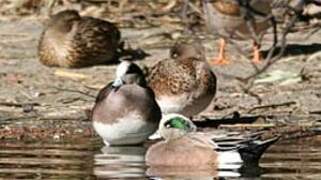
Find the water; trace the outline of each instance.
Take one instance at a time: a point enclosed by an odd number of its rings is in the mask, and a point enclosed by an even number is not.
[[[211,179],[215,176],[225,177],[225,179],[232,179],[229,177],[235,177],[240,176],[244,179],[253,179],[253,177],[260,179],[321,179],[321,141],[316,141],[304,140],[289,142],[280,142],[269,149],[261,160],[260,167],[249,167],[238,170],[223,170],[215,171],[197,170],[197,171],[182,169],[165,169],[157,170],[147,167],[144,162],[145,147],[103,147],[98,143],[92,143],[90,139],[73,143],[65,144],[23,143],[25,142],[0,142],[0,179],[118,179],[143,179],[148,178],[159,179],[160,177],[170,179]]]

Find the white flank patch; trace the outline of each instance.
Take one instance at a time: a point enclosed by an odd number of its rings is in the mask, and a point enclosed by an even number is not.
[[[158,124],[147,123],[146,121],[142,120],[140,116],[136,113],[130,113],[128,116],[118,119],[116,123],[110,124],[111,125],[100,123],[102,122],[93,122],[94,129],[95,129],[98,134],[102,137],[105,142],[106,145],[124,145],[137,144],[141,143],[147,139],[152,133],[156,131]]]
[[[238,172],[234,171],[230,170],[231,171],[218,171],[218,177],[239,177],[242,175]]]
[[[227,151],[225,152],[218,152],[218,160],[219,164],[218,168],[221,169],[237,169],[241,167],[243,162],[240,155],[237,151]]]

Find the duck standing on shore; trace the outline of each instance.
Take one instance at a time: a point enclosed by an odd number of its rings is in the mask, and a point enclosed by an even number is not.
[[[259,50],[261,37],[265,33],[267,29],[275,25],[274,21],[273,16],[269,17],[271,13],[273,0],[202,0],[206,23],[210,31],[217,33],[220,37],[220,48],[218,57],[213,60],[212,63],[217,64],[227,64],[230,62],[226,56],[225,51],[226,39],[231,38],[242,40],[252,39],[254,43],[253,44],[253,63],[259,63],[261,58]]]

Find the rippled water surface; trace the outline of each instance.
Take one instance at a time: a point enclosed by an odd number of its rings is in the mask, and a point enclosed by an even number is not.
[[[261,160],[260,167],[243,167],[238,170],[225,169],[216,171],[203,169],[198,170],[178,169],[155,169],[147,167],[144,162],[145,147],[103,147],[98,143],[92,143],[89,139],[82,142],[78,142],[67,144],[53,144],[12,142],[1,142],[0,147],[0,179],[104,179],[111,179],[115,178],[124,179],[137,179],[152,178],[156,179],[165,177],[169,179],[183,179],[213,179],[214,176],[227,177],[236,177],[241,176],[245,179],[253,179],[253,177],[258,177],[262,179],[321,179],[321,143],[308,140],[303,140],[291,142],[280,142],[269,149]]]

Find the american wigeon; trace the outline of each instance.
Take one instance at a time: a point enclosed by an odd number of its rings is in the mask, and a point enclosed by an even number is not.
[[[52,16],[40,37],[38,48],[38,54],[40,62],[48,66],[53,66],[75,68],[88,66],[107,63],[113,60],[120,43],[121,34],[117,27],[113,24],[104,20],[91,17],[81,17],[77,11],[73,10],[64,10]]]
[[[161,109],[163,114],[172,113],[179,113],[189,117],[197,114],[201,112],[209,105],[216,93],[216,77],[205,59],[205,57],[201,47],[195,44],[188,44],[178,43],[170,50],[170,58],[159,61],[155,65],[150,68],[148,76],[148,83],[155,93],[156,99]]]
[[[273,17],[269,18],[268,15],[270,15],[272,7],[272,0],[207,0],[203,0],[203,8],[205,15],[206,23],[210,31],[214,31],[222,37],[220,40],[220,45],[219,56],[212,61],[212,63],[217,64],[228,64],[229,61],[225,54],[225,46],[226,38],[247,39],[254,39],[254,45],[253,52],[254,50],[253,61],[255,63],[259,63],[260,61],[259,44],[260,38],[271,25],[273,21]]]
[[[204,166],[208,166],[219,167],[225,164],[253,164],[258,163],[259,160],[264,151],[272,144],[278,140],[278,137],[274,137],[266,140],[260,140],[261,133],[247,133],[243,134],[229,133],[224,134],[220,132],[218,133],[207,133],[195,132],[196,128],[192,121],[186,117],[179,114],[167,114],[169,115],[164,115],[160,123],[159,131],[164,140],[152,145],[147,151],[145,158],[147,165],[152,166],[160,166],[164,167],[173,166],[194,167],[196,168]]]
[[[103,139],[107,145],[129,145],[142,143],[145,140],[153,133],[157,130],[159,121],[161,117],[161,111],[155,100],[153,91],[148,87],[142,70],[135,64],[127,61],[123,61],[118,66],[116,72],[116,77],[114,81],[110,83],[100,91],[97,97],[96,102],[93,108],[92,113],[93,126],[96,131]]]

